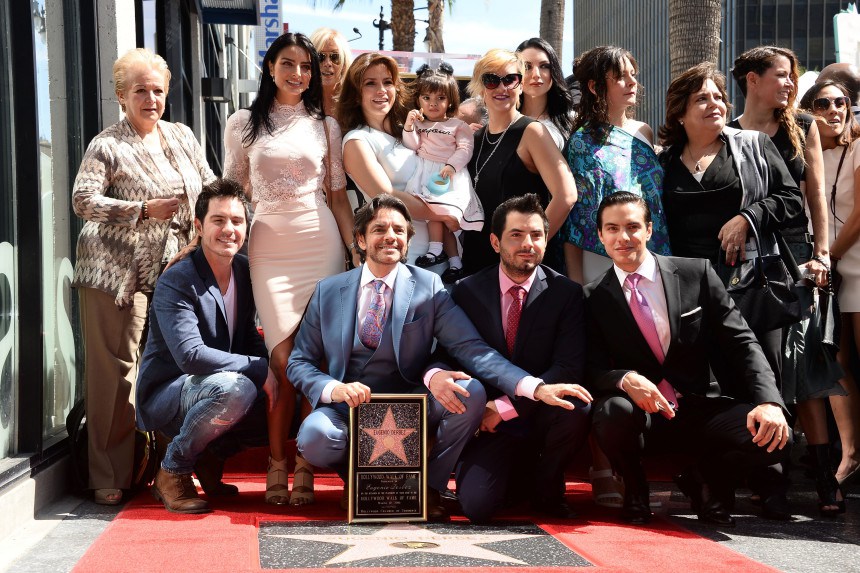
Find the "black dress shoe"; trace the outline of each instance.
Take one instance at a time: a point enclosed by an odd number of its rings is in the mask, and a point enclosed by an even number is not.
[[[535,512],[550,517],[560,519],[573,519],[578,517],[578,513],[571,508],[563,499],[553,501],[549,500],[534,503],[533,508]]]
[[[444,284],[454,284],[463,278],[465,273],[462,268],[449,268],[442,273],[441,277]]]
[[[440,497],[442,501],[459,502],[459,498],[456,492],[455,492],[447,488],[444,491],[440,492]]]
[[[772,520],[783,521],[791,521],[793,518],[790,505],[784,493],[777,493],[769,496],[762,501],[762,517]]]
[[[643,499],[636,496],[625,496],[624,503],[621,514],[622,519],[631,524],[636,525],[643,525],[649,523],[653,515],[650,510],[648,497]]]
[[[441,502],[440,492],[432,488],[428,488],[428,492],[426,500],[427,508],[427,514],[428,520],[437,521],[442,521],[447,520],[449,516],[446,509]]]
[[[673,478],[682,493],[691,500],[691,507],[701,522],[724,527],[734,527],[736,524],[723,502],[724,495],[719,495],[720,492],[714,491],[704,483],[695,471],[690,471],[677,475]]]

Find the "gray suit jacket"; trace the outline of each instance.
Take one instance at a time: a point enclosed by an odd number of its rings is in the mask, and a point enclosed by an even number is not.
[[[453,301],[436,274],[413,266],[400,264],[395,281],[390,318],[396,361],[392,366],[407,383],[423,386],[422,378],[430,359],[435,337],[473,376],[513,395],[517,382],[529,373],[513,365],[484,342],[467,316]],[[288,378],[316,407],[326,384],[333,379],[343,381],[353,346],[361,272],[361,267],[320,281],[309,304],[297,336],[287,369]],[[325,360],[329,374],[324,373],[320,367]]]
[[[198,248],[193,253],[164,272],[157,282],[149,314],[149,334],[137,379],[136,396],[138,426],[145,430],[157,430],[174,418],[178,410],[181,388],[187,375],[208,375],[220,372],[236,372],[247,376],[260,389],[264,383],[268,372],[267,352],[263,340],[255,326],[255,312],[247,258],[241,255],[235,257],[232,264],[236,293],[236,320],[231,347],[223,298],[202,249]]]

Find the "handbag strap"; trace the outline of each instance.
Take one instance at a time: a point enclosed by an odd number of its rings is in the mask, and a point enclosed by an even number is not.
[[[325,164],[325,172],[323,186],[324,194],[327,206],[331,209],[332,205],[331,191],[331,187],[330,140],[328,126],[325,118],[322,119],[326,141],[326,148],[324,156]]]
[[[800,272],[798,265],[791,252],[787,243],[782,235],[777,229],[772,232],[775,244],[781,259],[794,283],[800,282],[803,278]],[[740,213],[748,222],[755,238],[757,247],[756,263],[758,263],[762,255],[763,249],[758,228],[757,218],[752,211],[745,209]]]
[[[830,195],[830,206],[831,212],[834,218],[834,237],[835,235],[835,221],[838,221],[844,224],[844,221],[839,218],[836,214],[836,193],[839,174],[848,150],[848,145],[845,145],[839,161]]]

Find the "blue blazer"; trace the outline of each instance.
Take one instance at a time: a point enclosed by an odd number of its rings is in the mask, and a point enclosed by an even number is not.
[[[389,318],[397,364],[393,366],[404,380],[414,385],[423,386],[423,376],[429,364],[435,338],[474,376],[483,382],[509,390],[512,396],[518,381],[529,373],[511,364],[485,342],[461,308],[454,303],[437,274],[409,265],[399,264]],[[287,369],[287,377],[310,401],[314,408],[318,405],[323,389],[332,379],[343,381],[353,347],[361,272],[359,268],[324,279],[317,286],[299,330]],[[328,375],[320,367],[324,360],[328,365]]]
[[[175,417],[178,410],[182,384],[188,375],[208,375],[220,372],[235,372],[245,375],[260,389],[267,378],[268,365],[266,347],[255,325],[255,307],[252,295],[248,259],[238,254],[232,264],[236,295],[236,323],[231,347],[223,298],[214,276],[201,247],[193,253],[164,272],[157,282],[149,314],[149,333],[137,380],[136,397],[138,427],[145,430],[158,430]]]

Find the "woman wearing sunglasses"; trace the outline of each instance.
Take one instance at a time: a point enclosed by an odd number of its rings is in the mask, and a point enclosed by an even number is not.
[[[523,87],[520,101],[522,114],[538,120],[546,127],[560,151],[562,151],[572,129],[573,101],[568,90],[557,54],[550,44],[541,38],[532,38],[521,43],[517,48],[517,53],[524,63]]]
[[[857,443],[860,438],[860,398],[856,381],[852,376],[851,361],[851,343],[860,351],[860,144],[860,129],[850,110],[850,101],[846,87],[830,80],[814,85],[805,93],[800,103],[801,107],[813,113],[819,130],[824,161],[825,194],[828,202],[830,253],[834,274],[842,277],[842,283],[837,293],[842,317],[841,347],[838,356],[846,375],[840,382],[848,396],[830,396],[830,402],[839,430],[842,447],[842,458],[835,475],[841,490],[860,475],[860,450]]]
[[[808,237],[809,221],[803,211],[780,230],[797,263],[808,269],[818,285],[826,285],[829,263],[829,252],[826,203],[824,193],[823,164],[819,131],[812,115],[795,111],[798,76],[797,56],[790,50],[773,46],[762,46],[746,51],[735,60],[732,74],[745,97],[744,113],[728,125],[732,127],[763,132],[770,137],[804,196],[810,212],[813,236]],[[796,404],[798,417],[805,431],[810,452],[817,469],[816,476],[820,513],[825,516],[832,516],[844,511],[844,502],[837,498],[836,485],[829,461],[829,443],[824,399],[830,395],[843,393],[836,379],[824,384],[805,376],[805,364],[802,357],[806,321],[786,327],[784,339],[782,383],[781,391],[785,404]]]
[[[630,51],[614,46],[600,46],[581,54],[574,63],[575,77],[581,87],[581,97],[575,108],[576,116],[573,123],[573,131],[566,153],[580,195],[562,232],[568,277],[584,285],[600,276],[612,263],[597,236],[596,213],[602,199],[607,195],[620,191],[629,191],[641,195],[649,205],[653,219],[653,234],[648,246],[652,251],[665,255],[670,255],[668,235],[661,199],[663,172],[653,148],[653,132],[648,125],[632,118],[641,87],[636,77],[638,66]]]
[[[239,110],[228,119],[225,134],[225,155],[224,176],[242,184],[256,211],[249,235],[249,255],[254,298],[263,328],[272,370],[279,382],[279,398],[269,411],[270,458],[265,499],[267,503],[301,505],[314,500],[312,467],[297,454],[292,496],[288,488],[287,442],[299,396],[284,373],[298,326],[317,282],[322,278],[344,270],[343,245],[352,242],[352,214],[345,192],[345,178],[341,161],[340,131],[336,122],[322,113],[320,68],[316,52],[310,40],[302,34],[285,33],[275,40],[265,54],[257,97],[248,109]],[[329,184],[331,210],[327,206],[325,181]],[[307,401],[301,400],[303,416],[311,410]]]
[[[546,209],[549,225],[549,237],[553,237],[564,222],[571,207],[576,200],[576,190],[573,178],[551,135],[541,123],[518,113],[524,68],[522,60],[515,54],[506,50],[492,49],[476,62],[472,78],[467,88],[471,96],[482,98],[488,113],[488,123],[475,133],[475,150],[468,166],[475,190],[488,217],[506,199],[532,192],[537,193]],[[464,274],[469,275],[487,266],[498,263],[498,256],[490,246],[490,225],[485,225],[481,231],[464,231],[462,235]],[[546,263],[558,270],[563,262],[549,260],[553,249],[552,243],[547,248]]]
[[[352,61],[352,55],[346,39],[339,31],[329,28],[321,27],[314,31],[310,38],[318,54],[323,92],[322,96],[323,110],[326,115],[335,116],[336,100],[347,71]]]

